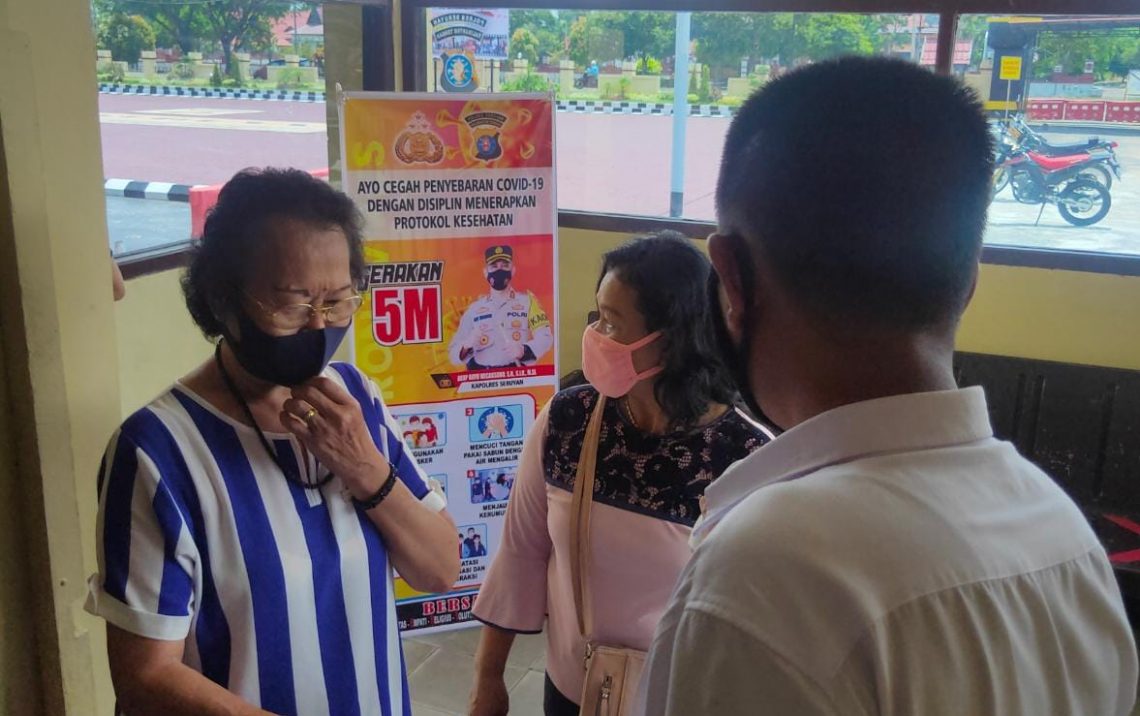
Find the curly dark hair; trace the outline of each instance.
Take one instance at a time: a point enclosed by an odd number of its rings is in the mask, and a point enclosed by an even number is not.
[[[240,309],[242,291],[254,266],[258,244],[266,239],[266,233],[276,221],[293,220],[324,229],[336,227],[342,230],[348,240],[352,280],[359,283],[365,272],[363,252],[363,221],[352,200],[325,182],[297,169],[266,168],[242,170],[226,183],[206,220],[202,236],[194,248],[191,261],[181,281],[186,306],[194,321],[209,340],[223,335],[225,318]]]
[[[644,318],[648,332],[662,331],[664,369],[655,377],[654,394],[675,427],[685,429],[694,427],[707,412],[711,403],[732,404],[736,396],[729,373],[717,352],[706,283],[711,270],[710,260],[687,239],[677,232],[663,231],[629,241],[604,255],[598,286],[606,275],[612,272],[636,293],[638,310]]]

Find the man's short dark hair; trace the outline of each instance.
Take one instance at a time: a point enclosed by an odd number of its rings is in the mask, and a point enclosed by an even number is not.
[[[781,285],[816,316],[842,322],[912,331],[956,322],[968,300],[985,227],[992,167],[991,140],[981,106],[974,93],[955,80],[898,60],[849,57],[810,65],[769,83],[744,104],[728,133],[717,191],[717,208],[722,232],[742,234],[762,255]]]
[[[355,283],[364,275],[362,219],[351,199],[325,182],[303,171],[292,169],[265,168],[242,170],[222,187],[216,204],[208,214],[203,231],[182,282],[185,301],[192,318],[208,339],[222,335],[224,316],[240,309],[242,290],[248,282],[250,272],[256,269],[257,249],[267,238],[267,232],[277,227],[276,222],[292,220],[324,229],[340,228],[348,241],[351,277]]]

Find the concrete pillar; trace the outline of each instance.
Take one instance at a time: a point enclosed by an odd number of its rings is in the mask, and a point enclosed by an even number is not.
[[[0,629],[1,713],[26,715],[112,713],[114,698],[107,668],[104,622],[83,612],[87,579],[97,568],[95,544],[97,495],[94,476],[111,430],[121,421],[115,314],[111,292],[111,267],[105,217],[98,98],[91,85],[90,64],[94,49],[89,0],[0,0],[0,329],[0,553],[0,613],[5,615]]]
[[[140,68],[141,74],[147,77],[154,77],[157,73],[157,53],[153,50],[143,50],[140,54]]]
[[[559,64],[559,81],[560,91],[562,95],[568,95],[574,91],[574,85],[576,70],[575,63],[571,60],[561,60]]]
[[[516,73],[527,73],[529,64],[528,60],[521,58],[513,60],[512,69]]]
[[[623,77],[632,78],[636,73],[637,63],[627,61],[621,63],[622,75]]]
[[[291,54],[289,55],[285,55],[284,60],[287,67],[294,68],[298,68],[300,65],[300,55]]]
[[[246,80],[250,78],[249,68],[250,68],[251,57],[249,53],[235,52],[233,57],[238,64],[240,78]]]

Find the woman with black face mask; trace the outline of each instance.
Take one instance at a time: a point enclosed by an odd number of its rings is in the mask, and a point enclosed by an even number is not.
[[[216,347],[212,357],[126,421],[113,436],[102,464],[98,536],[99,573],[91,579],[88,610],[107,619],[110,664],[120,710],[128,714],[410,714],[392,588],[392,567],[415,589],[433,593],[449,589],[459,573],[453,522],[410,453],[376,386],[351,365],[330,362],[362,300],[355,290],[364,269],[360,219],[350,199],[301,171],[272,169],[240,172],[222,189],[183,283],[189,313]]]

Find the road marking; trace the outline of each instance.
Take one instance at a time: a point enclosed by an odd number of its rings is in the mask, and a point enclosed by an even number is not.
[[[187,116],[208,117],[239,114],[261,114],[263,110],[243,109],[194,108],[183,108],[181,109],[169,109],[139,110],[133,113],[141,114],[156,115]]]
[[[152,115],[136,113],[124,113],[102,112],[100,116],[101,123],[111,124],[217,130],[229,130],[295,134],[326,133],[327,129],[325,122],[295,122],[264,120]]]

